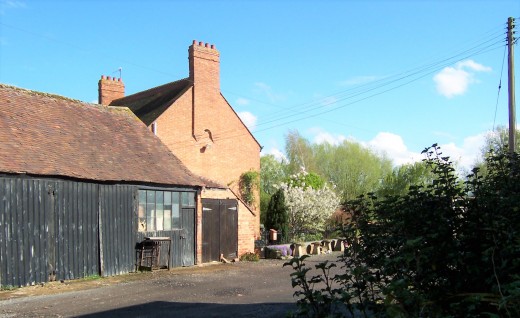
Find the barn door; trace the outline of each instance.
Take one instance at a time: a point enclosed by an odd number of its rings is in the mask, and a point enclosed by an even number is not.
[[[203,263],[214,261],[219,261],[219,244],[220,246],[219,237],[219,229],[220,225],[219,216],[219,200],[207,199],[203,199],[202,202],[203,211],[202,220],[202,259]]]
[[[181,242],[180,243],[182,251],[182,266],[190,266],[195,264],[194,257],[195,259],[195,252],[194,245],[195,237],[194,232],[195,226],[194,222],[195,218],[195,208],[183,208],[181,211],[181,229],[182,227],[180,238]]]
[[[237,200],[202,199],[203,210],[202,223],[202,262],[219,261],[221,253],[226,259],[231,259],[237,257],[238,243],[238,217]]]
[[[237,200],[221,200],[220,209],[220,253],[224,255],[225,258],[229,260],[237,257],[238,243],[238,227]]]

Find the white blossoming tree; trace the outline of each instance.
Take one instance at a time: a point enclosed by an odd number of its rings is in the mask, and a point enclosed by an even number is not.
[[[290,178],[289,182],[281,184],[281,188],[284,192],[285,198],[285,203],[287,210],[288,216],[289,238],[293,239],[304,233],[324,232],[326,222],[336,210],[339,206],[340,200],[334,191],[332,187],[322,182],[307,182],[315,180],[317,176],[303,171],[295,175]]]

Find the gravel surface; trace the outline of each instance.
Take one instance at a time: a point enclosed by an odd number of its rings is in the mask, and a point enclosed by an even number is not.
[[[286,313],[296,309],[290,277],[291,267],[281,267],[286,260],[262,260],[258,262],[241,262],[226,264],[220,263],[144,273],[137,273],[88,281],[80,280],[61,283],[57,282],[0,292],[0,318],[9,317],[231,317],[285,317]],[[314,256],[306,260],[306,264],[311,267],[324,260],[336,261],[340,252]]]

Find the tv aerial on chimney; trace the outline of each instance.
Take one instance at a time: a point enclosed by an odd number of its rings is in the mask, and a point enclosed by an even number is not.
[[[119,72],[119,78],[122,79],[122,67],[119,67],[116,71],[112,72],[115,73]]]

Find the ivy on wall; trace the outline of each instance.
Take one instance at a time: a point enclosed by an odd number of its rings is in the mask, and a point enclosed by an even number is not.
[[[260,175],[258,171],[251,170],[243,173],[240,177],[239,185],[240,193],[243,200],[248,206],[254,207],[256,190],[259,188],[260,179]]]

